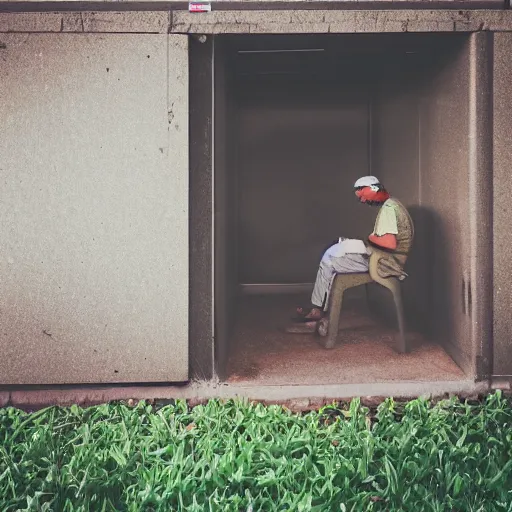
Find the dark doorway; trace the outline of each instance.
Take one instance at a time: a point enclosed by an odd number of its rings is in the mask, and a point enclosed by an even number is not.
[[[457,197],[448,197],[447,190],[467,179],[468,86],[469,52],[467,35],[401,34],[393,35],[301,36],[245,36],[218,38],[216,42],[215,177],[215,235],[216,255],[215,284],[216,352],[218,369],[223,378],[279,384],[306,384],[392,380],[439,380],[462,379],[469,366],[468,322],[460,309],[460,285],[464,278],[464,240],[469,228],[465,212],[466,204]],[[416,225],[416,241],[408,268],[410,276],[403,284],[412,354],[399,357],[392,349],[396,329],[392,302],[383,289],[371,286],[371,315],[363,288],[347,294],[337,348],[327,353],[311,336],[284,334],[283,329],[297,304],[307,300],[324,247],[339,236],[364,238],[371,232],[377,211],[356,202],[351,185],[364,174],[375,174],[410,210]]]

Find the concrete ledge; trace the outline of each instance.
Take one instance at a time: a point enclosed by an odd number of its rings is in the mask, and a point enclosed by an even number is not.
[[[28,390],[10,391],[10,406],[24,409],[39,408],[51,405],[68,406],[75,404],[83,406],[89,406],[113,401],[134,399],[139,400],[146,400],[158,398],[165,399],[183,399],[187,398],[187,394],[183,388],[177,386],[161,387],[139,387],[124,387],[98,388],[94,389],[88,388],[62,389]]]
[[[25,33],[34,32],[65,33],[172,33],[230,34],[251,33],[255,34],[346,33],[444,32],[512,31],[512,10],[402,10],[251,10],[215,11],[208,13],[190,13],[186,11],[93,11],[67,12],[20,12],[0,13],[0,33],[11,32]]]
[[[431,382],[385,382],[344,385],[258,386],[213,382],[198,382],[183,386],[147,387],[139,386],[108,388],[49,389],[45,390],[23,390],[7,392],[0,392],[0,399],[4,399],[0,404],[4,406],[8,403],[12,406],[24,409],[35,409],[51,405],[68,406],[74,404],[89,406],[117,400],[127,401],[185,399],[197,404],[212,398],[228,399],[239,398],[261,401],[267,403],[282,403],[292,400],[310,404],[320,404],[336,400],[346,400],[356,397],[366,397],[366,400],[389,396],[407,399],[420,396],[437,397],[449,395],[471,396],[491,391],[487,382],[478,383],[468,380],[461,381]]]
[[[186,11],[176,11],[172,12],[170,31],[174,33],[234,34],[241,33],[268,34],[303,33],[374,33],[397,32],[471,32],[483,30],[494,31],[512,31],[512,11],[496,10],[467,10],[463,11],[439,10],[384,10],[380,11],[350,10],[275,11],[241,11],[215,11],[208,13],[190,13]]]
[[[509,0],[213,0],[214,10],[249,9],[261,9],[261,6],[282,9],[301,9],[354,8],[358,9],[365,8],[414,8],[435,9],[439,8],[450,9],[497,9],[504,8]],[[188,1],[180,0],[0,0],[0,7],[4,5],[15,6],[22,6],[27,4],[44,6],[46,4],[62,6],[79,5],[80,9],[92,5],[101,5],[106,8],[115,5],[116,9],[127,6],[136,10],[148,6],[157,10],[164,9],[186,9]],[[91,9],[96,11],[96,6]]]
[[[170,21],[170,12],[162,11],[155,12],[52,12],[30,13],[19,12],[13,13],[0,13],[0,33],[11,32],[24,33],[28,32],[73,33],[168,33]]]
[[[4,407],[8,405],[10,400],[10,393],[6,391],[0,391],[0,407]]]

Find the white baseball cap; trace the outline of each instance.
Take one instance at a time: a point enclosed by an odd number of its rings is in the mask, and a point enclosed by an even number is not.
[[[355,182],[354,187],[355,188],[365,187],[374,185],[380,185],[380,181],[374,176],[365,176],[360,178]]]

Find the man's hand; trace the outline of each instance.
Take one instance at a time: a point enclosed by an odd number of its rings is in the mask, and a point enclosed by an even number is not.
[[[389,250],[395,250],[397,247],[397,242],[396,235],[392,234],[387,234],[380,236],[374,234],[369,235],[369,241],[375,245],[383,248]]]

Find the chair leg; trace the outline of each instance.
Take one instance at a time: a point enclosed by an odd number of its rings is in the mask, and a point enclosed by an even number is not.
[[[338,280],[342,278],[336,277],[332,287],[331,294],[329,299],[328,328],[327,336],[323,345],[325,349],[332,349],[336,344],[339,328],[339,322],[343,301],[344,287],[342,281]]]
[[[396,284],[389,289],[392,293],[395,304],[399,330],[399,336],[398,353],[406,353],[408,350],[406,339],[405,320],[401,290],[399,283],[393,283]]]

